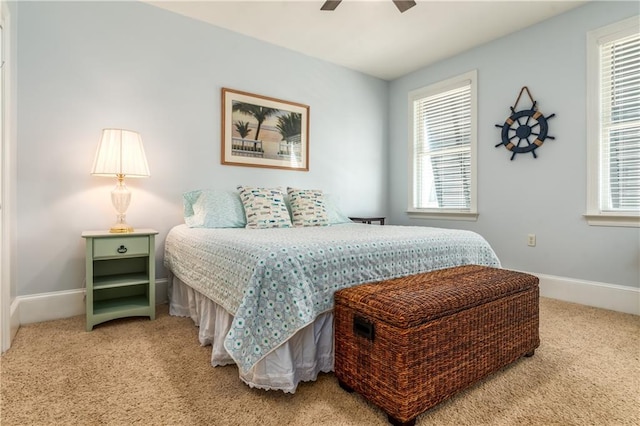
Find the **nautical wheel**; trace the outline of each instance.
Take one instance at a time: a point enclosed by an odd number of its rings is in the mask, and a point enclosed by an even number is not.
[[[556,139],[548,134],[548,120],[556,115],[552,114],[546,117],[537,109],[537,102],[535,102],[526,86],[522,88],[514,106],[510,108],[513,114],[506,119],[504,124],[496,124],[495,126],[502,129],[501,134],[502,142],[494,146],[496,147],[503,145],[510,151],[512,151],[511,160],[515,158],[516,154],[531,152],[534,158],[537,158],[535,150],[541,146],[546,139]],[[516,111],[515,109],[519,101],[522,94],[525,89],[532,102],[531,109]]]

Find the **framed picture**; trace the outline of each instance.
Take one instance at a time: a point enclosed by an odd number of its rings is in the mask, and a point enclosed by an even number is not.
[[[222,88],[222,142],[221,163],[227,165],[273,168],[305,171],[309,171],[309,106],[245,92]]]

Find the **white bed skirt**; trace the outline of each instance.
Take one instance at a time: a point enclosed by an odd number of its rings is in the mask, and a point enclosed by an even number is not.
[[[328,312],[318,316],[314,322],[300,330],[286,342],[267,355],[245,374],[239,373],[240,379],[251,387],[269,390],[279,390],[293,394],[300,382],[316,380],[318,373],[333,371],[334,362],[333,339],[333,312]],[[235,363],[222,344],[234,317],[217,304],[185,284],[169,271],[168,283],[169,311],[170,315],[186,317],[191,317],[195,324],[199,329],[199,339],[201,346],[212,345],[211,365],[215,367]]]

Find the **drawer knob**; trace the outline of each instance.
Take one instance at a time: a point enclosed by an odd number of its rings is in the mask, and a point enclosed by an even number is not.
[[[127,252],[127,248],[123,245],[121,245],[117,250],[118,253],[123,254]]]

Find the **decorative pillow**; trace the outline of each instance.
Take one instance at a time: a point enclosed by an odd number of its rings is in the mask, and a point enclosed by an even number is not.
[[[288,210],[285,203],[285,195],[281,189],[277,188],[256,188],[252,187],[238,186],[240,194],[240,198],[244,207],[246,218],[246,228],[254,229],[267,228],[287,228],[292,226]]]
[[[324,201],[322,190],[304,190],[292,188],[288,188],[287,191],[291,208],[291,216],[294,227],[315,226],[325,226],[329,224],[327,212]]]
[[[187,226],[201,228],[237,228],[245,227],[246,221],[244,209],[238,193],[233,191],[213,190],[194,190],[183,194],[184,215],[184,219]]]
[[[338,206],[338,200],[336,196],[329,194],[324,194],[324,200],[330,226],[331,225],[345,223],[351,223],[352,221],[342,212]]]

